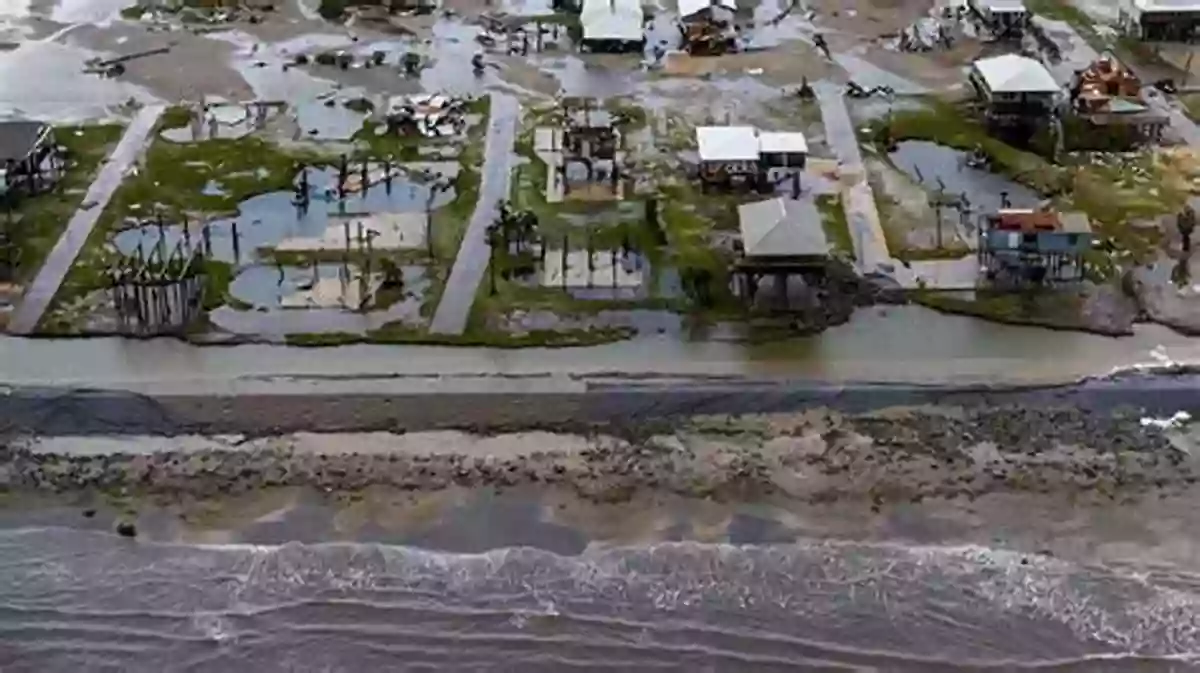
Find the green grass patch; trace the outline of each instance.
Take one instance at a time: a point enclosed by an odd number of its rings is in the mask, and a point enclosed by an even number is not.
[[[123,19],[133,21],[140,20],[146,11],[146,8],[139,4],[135,3],[120,10],[120,15]]]
[[[174,105],[167,108],[163,113],[158,122],[158,131],[187,127],[193,122],[193,111],[189,106],[183,105]]]
[[[816,198],[816,204],[821,216],[823,229],[833,252],[838,255],[851,260],[856,259],[853,242],[841,197],[840,195],[821,195]]]
[[[1030,12],[1052,20],[1062,21],[1069,24],[1085,37],[1095,37],[1096,33],[1093,20],[1083,11],[1077,7],[1069,0],[1027,0],[1026,7]]]
[[[232,264],[215,260],[209,260],[205,266],[205,287],[203,305],[204,311],[210,311],[230,302],[229,288],[235,274]]]
[[[377,160],[388,158],[396,162],[408,162],[421,160],[419,150],[421,145],[430,141],[423,136],[386,132],[386,123],[368,119],[363,124],[362,128],[353,135],[352,139],[358,147],[352,159],[359,161],[368,159]]]
[[[1035,291],[987,294],[980,294],[972,298],[952,294],[929,291],[915,293],[914,302],[942,312],[969,316],[1006,324],[1035,326],[1051,329],[1085,331],[1096,331],[1094,326],[1088,324],[1083,315],[1083,299],[1077,292],[1069,290],[1040,289]]]
[[[1183,106],[1188,117],[1194,121],[1200,121],[1200,93],[1185,93],[1178,97],[1179,101]]]
[[[54,130],[56,142],[69,150],[71,162],[61,180],[51,191],[29,197],[13,197],[17,200],[12,210],[12,233],[15,246],[16,277],[19,282],[27,282],[37,273],[45,259],[60,237],[70,219],[82,203],[87,190],[104,160],[124,132],[121,125],[60,126]]]

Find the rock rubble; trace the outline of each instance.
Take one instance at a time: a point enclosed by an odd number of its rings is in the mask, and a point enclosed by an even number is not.
[[[213,497],[278,486],[307,486],[329,491],[352,491],[375,485],[426,492],[454,486],[512,487],[543,484],[569,488],[588,499],[601,502],[622,501],[646,490],[733,499],[779,496],[814,502],[861,499],[873,506],[932,498],[975,497],[992,492],[1092,492],[1114,497],[1194,484],[1197,465],[1177,439],[1131,415],[1104,415],[1076,410],[1008,407],[894,409],[854,417],[823,409],[794,414],[695,418],[673,431],[634,440],[603,436],[581,437],[548,433],[500,438],[495,444],[447,441],[441,437],[415,451],[408,442],[420,435],[376,435],[358,445],[353,434],[313,443],[321,435],[292,435],[173,449],[76,453],[28,439],[11,440],[3,449],[0,487],[15,491],[96,491]],[[158,439],[161,446],[170,447],[173,440]]]

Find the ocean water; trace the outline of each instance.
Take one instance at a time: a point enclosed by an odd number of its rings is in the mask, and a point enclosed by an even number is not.
[[[730,671],[1200,671],[1200,578],[1169,570],[1137,575],[978,546],[946,547],[809,541],[777,545],[674,543],[589,550],[572,557],[529,548],[505,548],[478,554],[456,554],[373,544],[195,545],[152,543],[63,528],[36,528],[0,532],[0,669],[6,673],[72,671]]]

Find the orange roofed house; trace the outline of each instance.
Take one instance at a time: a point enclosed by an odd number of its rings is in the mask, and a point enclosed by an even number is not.
[[[981,264],[986,268],[989,280],[1006,276],[1011,280],[1041,282],[1047,280],[1079,280],[1083,276],[1083,254],[1091,249],[1093,237],[1089,219],[1086,214],[1079,212],[1061,212],[1037,209],[1004,209],[986,218],[979,251]]]

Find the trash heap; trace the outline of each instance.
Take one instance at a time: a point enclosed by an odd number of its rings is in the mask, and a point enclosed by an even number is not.
[[[389,99],[386,116],[389,132],[411,135],[421,135],[425,137],[453,137],[462,133],[466,125],[465,115],[466,101],[462,99],[438,94],[397,95]]]

